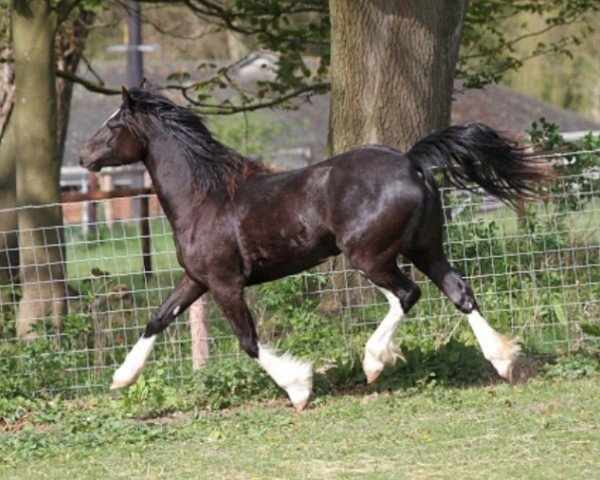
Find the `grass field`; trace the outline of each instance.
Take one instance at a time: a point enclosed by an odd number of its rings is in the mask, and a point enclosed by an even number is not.
[[[409,478],[425,479],[464,478],[584,479],[597,478],[600,467],[600,378],[597,372],[580,378],[538,378],[517,386],[503,384],[464,388],[429,387],[379,392],[365,386],[352,393],[317,397],[309,409],[297,414],[281,400],[210,412],[191,409],[172,413],[168,416],[146,420],[125,414],[119,395],[67,402],[54,401],[22,417],[17,431],[0,437],[0,477],[4,480],[29,479],[248,479],[376,479]]]

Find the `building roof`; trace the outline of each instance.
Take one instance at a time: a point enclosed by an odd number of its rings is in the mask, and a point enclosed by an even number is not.
[[[517,92],[503,85],[489,85],[482,89],[472,89],[465,92],[455,94],[452,109],[452,123],[462,123],[472,121],[478,121],[489,125],[498,130],[514,134],[522,134],[531,128],[531,123],[543,117],[548,121],[557,124],[561,132],[600,130],[600,123],[589,120],[576,113],[538,99]]]

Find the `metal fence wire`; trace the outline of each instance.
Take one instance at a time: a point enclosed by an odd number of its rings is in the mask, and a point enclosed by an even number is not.
[[[58,325],[49,314],[28,320],[33,326],[25,339],[17,336],[17,325],[23,312],[24,289],[40,289],[50,269],[45,263],[36,264],[39,280],[24,284],[16,275],[11,283],[0,285],[0,374],[28,380],[31,389],[74,394],[107,387],[112,373],[141,334],[150,315],[168,295],[183,272],[177,262],[171,229],[159,207],[149,211],[152,275],[144,275],[139,219],[130,217],[141,209],[134,207],[140,197],[63,204],[64,226],[20,232],[20,239],[32,234],[61,239],[66,286],[64,295],[52,299],[64,312]],[[539,352],[555,352],[597,347],[600,313],[600,152],[579,153],[594,156],[596,166],[585,173],[559,177],[544,203],[524,206],[519,213],[486,197],[450,190],[443,191],[444,207],[447,214],[446,251],[454,268],[470,281],[484,314],[498,330],[520,337],[525,346]],[[387,312],[387,301],[369,282],[354,272],[340,256],[312,271],[248,289],[247,296],[262,338],[277,345],[292,333],[334,329],[339,343],[349,346],[366,339]],[[188,313],[181,315],[164,334],[151,362],[160,364],[168,380],[187,380],[209,355],[211,359],[240,355],[240,350],[223,317],[208,296],[194,308],[204,327],[195,338],[190,332]],[[455,337],[468,340],[470,335],[462,314],[419,272],[406,263],[401,266],[419,285],[424,293],[399,330],[398,343],[425,342],[434,348]],[[0,263],[0,279],[8,276],[10,247]],[[52,366],[56,374],[39,373],[39,365]],[[0,244],[18,232],[0,231]],[[0,215],[17,214],[31,207],[0,211]],[[95,208],[95,221],[90,223],[89,208]],[[156,198],[150,194],[149,201],[156,205]],[[202,359],[197,356],[200,341]]]

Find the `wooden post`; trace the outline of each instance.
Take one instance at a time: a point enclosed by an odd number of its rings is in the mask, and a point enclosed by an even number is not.
[[[96,202],[92,201],[87,203],[87,233],[95,238],[97,234],[97,206]],[[98,178],[96,174],[92,172],[88,172],[88,193],[93,194],[98,191]]]
[[[112,230],[114,222],[114,206],[113,201],[109,199],[108,201],[104,202],[104,215],[106,224],[109,229]],[[114,179],[113,174],[109,173],[102,176],[102,190],[106,192],[112,192],[114,189]]]
[[[209,330],[208,321],[206,317],[204,302],[202,297],[191,305],[189,312],[189,318],[192,342],[192,364],[193,370],[198,370],[208,359],[210,355],[208,338],[209,336]]]
[[[144,275],[146,279],[150,278],[152,274],[151,247],[149,215],[149,199],[147,195],[144,195],[140,200],[140,236],[142,255],[144,270]]]

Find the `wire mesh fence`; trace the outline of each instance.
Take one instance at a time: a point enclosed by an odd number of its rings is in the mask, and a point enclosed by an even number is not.
[[[170,225],[159,208],[151,208],[148,215],[152,268],[150,276],[145,271],[139,218],[135,218],[135,202],[145,199],[156,206],[155,196],[147,195],[125,199],[75,202],[63,205],[64,226],[0,231],[0,244],[5,246],[0,267],[0,278],[6,279],[18,253],[23,258],[40,258],[25,282],[20,274],[0,286],[0,375],[14,379],[14,387],[75,393],[107,387],[112,372],[142,333],[149,316],[168,295],[183,272],[178,265]],[[526,348],[545,352],[568,351],[598,344],[600,301],[600,174],[596,168],[584,173],[559,177],[544,203],[523,206],[518,214],[504,205],[476,195],[448,190],[442,192],[447,216],[446,251],[454,268],[470,281],[484,314],[498,330],[520,336]],[[325,351],[328,346],[317,346],[320,331],[334,332],[320,337],[347,347],[363,342],[387,311],[387,302],[378,291],[339,257],[312,271],[249,289],[247,295],[262,339],[277,344],[289,337],[294,353],[309,354],[311,349]],[[215,358],[239,355],[240,350],[223,317],[207,295],[200,309],[206,329],[199,339],[190,333],[188,313],[179,317],[164,335],[152,361],[161,365],[168,380],[179,381],[190,377],[198,363],[197,342],[204,344],[202,354]],[[401,266],[419,285],[424,293],[398,332],[399,340],[406,342],[427,342],[434,348],[455,337],[468,340],[469,333],[464,318],[424,275],[406,263]],[[26,239],[41,235],[47,241],[42,250],[55,247],[62,253],[54,260]],[[20,215],[34,207],[0,211],[0,215]],[[581,153],[594,156],[597,165],[599,151]],[[18,330],[23,321],[28,325],[27,332]],[[39,303],[39,308],[28,308],[26,303]],[[94,216],[86,214],[93,207]]]

